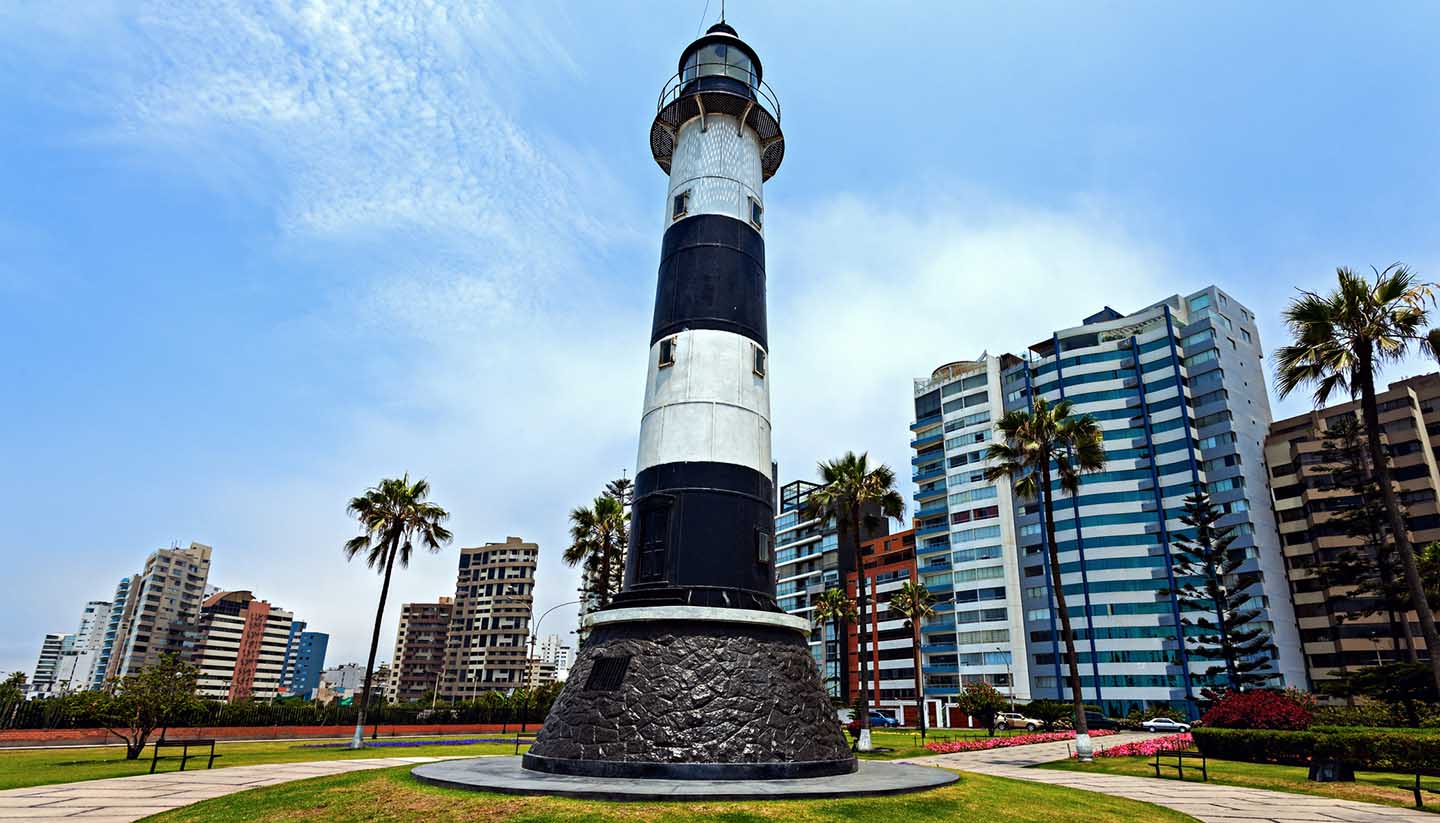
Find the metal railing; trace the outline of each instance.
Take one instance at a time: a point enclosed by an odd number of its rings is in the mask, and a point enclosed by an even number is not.
[[[752,69],[727,63],[708,62],[691,65],[671,76],[662,88],[657,105],[657,112],[662,111],[687,93],[689,85],[711,78],[729,79],[744,85],[752,99],[770,115],[778,125],[781,119],[781,111],[779,102],[771,87],[757,76]],[[724,93],[724,89],[717,88],[712,90]]]

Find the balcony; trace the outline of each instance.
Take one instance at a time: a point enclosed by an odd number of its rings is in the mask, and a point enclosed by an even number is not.
[[[914,497],[917,502],[923,502],[946,494],[947,490],[945,482],[941,481],[927,487],[918,490]]]
[[[944,534],[949,532],[949,523],[942,522],[942,523],[923,528],[916,528],[915,535],[917,539],[923,537],[931,535]]]
[[[936,478],[940,478],[944,476],[945,472],[943,468],[938,468],[918,473],[912,476],[912,481],[918,484]]]
[[[922,644],[921,649],[922,654],[935,654],[954,653],[959,649],[957,645],[952,643],[948,644]]]
[[[917,420],[909,426],[912,431],[916,431],[941,422],[942,418],[941,414],[934,414]]]
[[[942,516],[948,515],[948,507],[945,505],[932,505],[920,509],[914,513],[914,519],[917,521],[923,521],[931,517]]]
[[[920,449],[935,444],[942,443],[944,435],[943,431],[937,430],[918,436],[910,442],[911,448],[916,449]]]

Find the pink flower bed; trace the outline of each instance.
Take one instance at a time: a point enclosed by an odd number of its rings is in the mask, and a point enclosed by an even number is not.
[[[1152,756],[1159,752],[1182,751],[1190,749],[1193,744],[1192,734],[1187,733],[1181,733],[1163,737],[1123,744],[1103,749],[1094,753],[1098,757]]]
[[[1074,740],[1075,731],[1051,733],[1035,733],[1005,737],[983,738],[944,742],[928,743],[925,748],[939,754],[989,750],[992,749],[1041,743],[1060,742]],[[1092,738],[1111,735],[1117,732],[1109,730],[1097,730],[1089,733]]]

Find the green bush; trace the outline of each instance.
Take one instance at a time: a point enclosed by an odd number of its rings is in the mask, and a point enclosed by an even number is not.
[[[1308,765],[1314,758],[1339,760],[1359,769],[1405,773],[1440,774],[1440,736],[1415,734],[1409,732],[1333,727],[1313,727],[1306,731],[1223,729],[1200,727],[1192,731],[1197,749],[1208,757],[1237,761],[1289,765]]]

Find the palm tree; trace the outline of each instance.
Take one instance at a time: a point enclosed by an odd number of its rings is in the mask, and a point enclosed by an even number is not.
[[[1433,286],[1419,282],[1416,274],[1398,263],[1376,272],[1374,282],[1343,267],[1337,269],[1338,288],[1326,295],[1304,291],[1289,306],[1284,315],[1294,343],[1276,350],[1276,385],[1282,399],[1300,387],[1313,385],[1315,406],[1322,406],[1337,389],[1359,397],[1364,430],[1372,469],[1411,598],[1429,653],[1432,678],[1440,688],[1440,639],[1400,503],[1394,487],[1386,449],[1381,442],[1374,377],[1382,366],[1405,358],[1413,341],[1434,354],[1435,335],[1424,330],[1428,317],[1427,304],[1433,302]]]
[[[623,571],[624,540],[628,515],[619,499],[608,494],[596,498],[590,508],[578,507],[569,513],[572,543],[563,554],[563,561],[572,567],[583,563],[597,598],[597,604],[601,609],[608,605],[611,597],[618,589],[616,574]]]
[[[387,478],[349,502],[347,512],[360,522],[361,534],[344,543],[343,551],[348,561],[363,553],[367,566],[384,574],[374,625],[364,683],[364,689],[351,748],[362,748],[366,711],[372,695],[372,677],[389,586],[397,560],[402,568],[408,566],[416,542],[430,552],[437,552],[454,537],[442,524],[450,517],[445,509],[426,500],[430,492],[429,482],[421,479],[411,483],[406,473],[401,479]]]
[[[1074,636],[1063,590],[1058,547],[1055,535],[1052,477],[1057,475],[1061,491],[1073,495],[1077,493],[1081,474],[1101,470],[1106,460],[1101,431],[1094,419],[1088,416],[1072,417],[1070,401],[1062,400],[1052,407],[1044,399],[1036,399],[1030,411],[1018,410],[1006,413],[996,425],[1004,439],[990,446],[986,456],[991,465],[985,470],[988,481],[1007,477],[1013,482],[1016,493],[1024,498],[1042,500],[1049,566],[1068,664],[1078,753],[1082,760],[1090,760],[1090,744],[1085,716]]]
[[[804,508],[809,518],[833,519],[837,526],[839,540],[843,545],[851,535],[856,555],[857,591],[856,605],[862,621],[866,615],[867,591],[863,558],[859,554],[865,530],[874,530],[890,519],[902,519],[905,507],[903,499],[895,487],[895,474],[887,465],[870,467],[867,453],[848,452],[840,458],[819,464],[818,468],[824,485],[810,493]],[[858,751],[870,751],[869,707],[863,626],[857,626],[860,684],[860,732],[857,744]]]
[[[927,588],[912,579],[903,584],[898,591],[891,595],[889,606],[890,611],[904,618],[912,631],[912,640],[915,674],[917,689],[916,706],[922,746],[926,738],[926,720],[924,702],[924,680],[921,663],[921,648],[920,627],[922,619],[934,617],[933,598]]]
[[[846,636],[846,623],[858,619],[854,601],[850,599],[844,590],[832,588],[826,590],[818,596],[814,602],[813,620],[823,629],[824,622],[831,621],[835,627],[835,636],[838,643],[844,643]],[[822,655],[828,647],[822,638]]]

